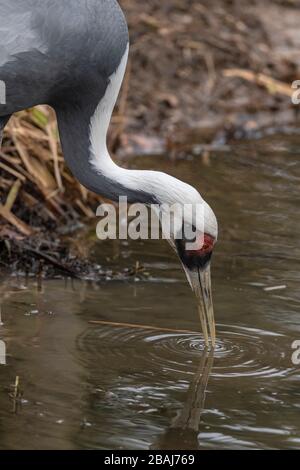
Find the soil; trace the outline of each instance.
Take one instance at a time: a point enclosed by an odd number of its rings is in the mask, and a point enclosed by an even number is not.
[[[168,142],[186,139],[186,129],[195,129],[199,140],[225,142],[233,138],[253,137],[265,129],[294,126],[298,111],[291,103],[291,83],[300,78],[300,1],[195,0],[184,1],[180,0],[140,2],[136,0],[122,0],[121,3],[128,18],[131,38],[131,65],[128,79],[130,83],[125,128],[129,134],[139,133],[162,137]],[[260,84],[259,73],[267,79],[266,85]],[[240,77],[241,71],[249,73],[247,79]],[[133,135],[130,139],[139,143],[141,139]],[[284,91],[277,85],[277,81],[285,85]]]

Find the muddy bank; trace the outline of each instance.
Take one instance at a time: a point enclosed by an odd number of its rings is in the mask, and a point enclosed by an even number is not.
[[[165,2],[154,0],[144,3],[137,0],[121,0],[121,4],[128,19],[131,39],[131,53],[127,75],[110,130],[109,142],[112,155],[124,166],[130,166],[129,155],[155,154],[168,161],[170,170],[176,159],[192,155],[207,158],[211,152],[227,149],[234,140],[242,138],[257,138],[266,132],[298,129],[298,107],[291,104],[291,83],[300,78],[300,14],[298,1],[256,1],[252,2],[219,0],[172,0]],[[38,273],[42,270],[50,276],[60,273],[76,276],[106,277],[97,266],[91,267],[85,255],[75,250],[67,235],[93,219],[100,197],[87,191],[75,180],[66,167],[61,152],[54,113],[46,106],[23,112],[12,118],[5,131],[4,145],[0,154],[0,266],[15,271]],[[156,159],[152,166],[159,169],[161,159]]]
[[[167,136],[167,141],[182,138],[186,129],[197,129],[199,138],[209,142],[245,137],[265,128],[295,125],[296,110],[290,102],[291,83],[300,77],[300,32],[298,27],[300,20],[299,1],[259,1],[193,0],[189,1],[175,0],[166,3],[155,0],[145,3],[134,0],[121,0],[129,21],[132,47],[129,77],[128,103],[126,117],[126,130],[130,133],[137,131],[152,135]]]
[[[23,278],[36,278],[38,284],[41,284],[43,279],[57,279],[68,278],[95,282],[118,281],[130,280],[137,281],[148,278],[148,274],[145,270],[141,263],[137,262],[133,265],[129,264],[126,268],[120,268],[118,269],[106,266],[108,261],[104,256],[101,262],[105,261],[105,266],[96,263],[94,253],[95,242],[89,244],[85,229],[73,234],[73,237],[65,237],[40,233],[28,238],[5,237],[0,240],[0,276],[5,275],[12,275]]]

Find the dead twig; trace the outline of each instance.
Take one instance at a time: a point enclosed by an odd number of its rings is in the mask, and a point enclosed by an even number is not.
[[[99,325],[117,327],[124,327],[136,329],[151,330],[165,332],[173,333],[192,334],[200,334],[200,333],[192,330],[178,329],[165,328],[146,325],[142,325],[126,323],[121,323],[105,321],[89,321],[89,324],[94,325]]]
[[[240,78],[251,82],[264,87],[268,90],[270,94],[279,94],[291,97],[294,91],[291,86],[285,83],[268,76],[261,73],[255,73],[249,70],[239,69],[226,69],[223,73],[226,78]]]
[[[11,189],[9,193],[6,201],[5,208],[9,211],[11,211],[14,205],[19,193],[21,187],[21,183],[20,180],[16,180]]]
[[[17,217],[9,210],[4,206],[0,203],[0,216],[1,216],[8,222],[19,230],[23,235],[27,236],[31,236],[34,232],[35,231]]]
[[[49,255],[31,247],[31,246],[25,244],[25,246],[23,243],[22,248],[25,250],[29,252],[36,257],[36,258],[41,259],[49,263],[56,268],[62,272],[70,276],[70,277],[80,279],[80,276],[72,270],[66,266]]]

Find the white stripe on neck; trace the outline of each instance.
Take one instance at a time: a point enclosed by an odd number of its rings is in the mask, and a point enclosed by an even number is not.
[[[116,176],[114,172],[123,170],[113,162],[109,154],[107,147],[107,134],[112,115],[121,87],[123,79],[125,74],[129,51],[129,43],[116,71],[110,76],[108,85],[105,94],[101,100],[91,120],[90,127],[90,153],[91,151],[90,162],[96,171],[111,178]]]
[[[202,199],[198,192],[190,186],[164,173],[155,171],[143,170],[130,170],[122,168],[114,163],[109,154],[107,147],[107,135],[108,129],[112,115],[119,93],[125,73],[128,58],[129,48],[129,43],[117,69],[111,76],[105,94],[101,100],[90,122],[90,163],[97,174],[99,174],[99,178],[104,177],[110,179],[112,186],[114,183],[128,190],[127,193],[139,191],[143,191],[149,195],[153,195],[158,202],[163,203],[172,204],[176,202],[191,203]],[[126,196],[126,193],[119,196]]]

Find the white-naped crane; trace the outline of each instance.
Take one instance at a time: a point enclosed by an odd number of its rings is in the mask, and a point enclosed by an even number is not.
[[[0,103],[0,142],[4,127],[13,113],[41,104],[49,104],[56,112],[61,142],[65,159],[74,176],[88,189],[114,201],[118,201],[120,196],[126,196],[129,203],[162,204],[203,205],[205,223],[195,227],[204,242],[196,249],[188,250],[183,240],[177,239],[171,240],[171,244],[178,254],[183,265],[189,281],[198,299],[201,321],[206,344],[215,346],[215,328],[211,289],[210,261],[218,233],[217,221],[213,211],[195,188],[167,174],[160,172],[123,169],[114,163],[109,154],[106,142],[108,129],[114,107],[120,90],[126,67],[129,49],[128,28],[123,14],[116,0],[0,0],[0,81],[5,84],[6,101]],[[194,222],[182,220],[182,224]]]

